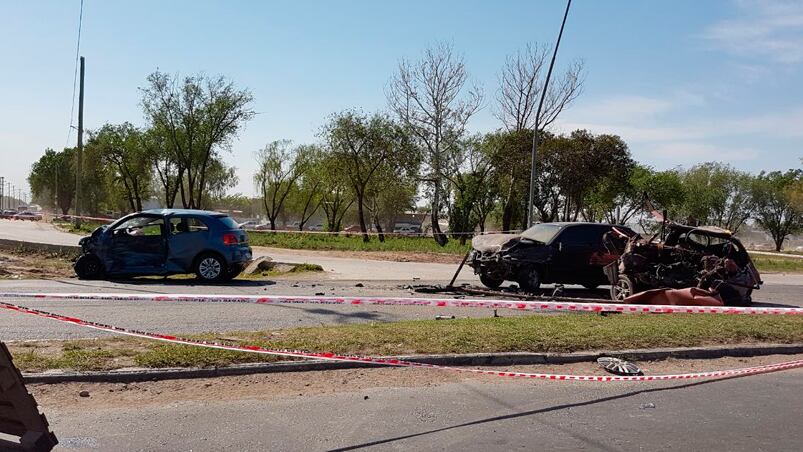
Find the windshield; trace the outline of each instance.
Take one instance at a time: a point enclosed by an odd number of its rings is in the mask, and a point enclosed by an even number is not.
[[[533,226],[522,233],[521,236],[528,239],[543,243],[548,243],[553,239],[563,226],[555,223],[541,223]]]

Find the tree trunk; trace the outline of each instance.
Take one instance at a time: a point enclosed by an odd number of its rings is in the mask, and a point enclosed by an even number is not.
[[[370,240],[367,231],[364,214],[364,196],[362,192],[356,189],[357,200],[358,204],[358,217],[359,223],[363,237],[363,242],[368,243]]]
[[[782,251],[782,247],[785,240],[785,237],[781,236],[783,237],[774,238],[775,246],[775,250],[776,252],[780,252]]]
[[[383,229],[380,223],[379,218],[378,216],[374,216],[374,222],[376,229],[377,227],[379,241],[384,243],[385,241],[385,237],[383,231]]]

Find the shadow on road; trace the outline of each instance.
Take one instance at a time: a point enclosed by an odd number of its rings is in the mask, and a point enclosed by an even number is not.
[[[302,311],[309,314],[336,317],[339,319],[334,321],[335,324],[341,324],[352,323],[348,321],[352,319],[369,320],[376,320],[389,321],[398,320],[381,313],[364,311],[346,312],[346,313],[324,308],[299,306],[283,304],[261,304],[261,306],[282,309],[293,309]]]
[[[151,286],[185,286],[192,287],[196,286],[207,287],[261,287],[275,285],[277,282],[270,280],[235,280],[219,283],[204,282],[194,279],[142,278],[132,278],[130,279],[111,279],[107,281],[117,284],[126,285]]]
[[[557,405],[543,408],[471,421],[451,426],[416,433],[378,440],[331,450],[336,451],[349,451],[423,436],[465,427],[513,419],[573,408],[593,405],[655,392],[669,391],[716,383],[727,380],[744,377],[743,375],[713,380],[709,380],[662,388],[653,388],[634,391],[622,394],[573,403]],[[594,443],[593,446],[606,450],[613,450],[601,444]]]

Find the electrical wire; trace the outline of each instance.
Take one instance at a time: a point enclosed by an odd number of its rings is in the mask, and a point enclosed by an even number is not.
[[[77,38],[75,57],[74,77],[72,95],[72,103],[70,113],[70,117],[67,136],[65,144],[66,149],[69,145],[69,141],[71,136],[71,132],[73,127],[75,104],[78,69],[78,65],[80,49],[81,33],[82,27],[83,7],[84,1],[80,0],[80,5]]]

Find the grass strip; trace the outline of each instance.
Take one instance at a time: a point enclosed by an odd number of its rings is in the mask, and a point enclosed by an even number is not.
[[[297,328],[269,331],[194,334],[183,337],[266,347],[335,352],[343,354],[384,355],[511,352],[558,352],[762,343],[803,343],[803,317],[796,316],[682,315],[626,315],[604,316],[585,314],[564,315],[442,320],[422,320],[385,323]],[[9,344],[17,366],[24,371],[40,371],[52,369],[107,370],[135,366],[155,368],[223,366],[240,363],[277,361],[285,358],[241,352],[224,351],[184,345],[167,344],[130,337],[112,337],[94,340],[25,342]]]
[[[432,237],[420,237],[386,236],[384,242],[380,242],[377,236],[371,236],[369,242],[363,242],[361,234],[346,234],[336,235],[287,232],[275,233],[260,231],[258,232],[249,232],[249,240],[251,245],[256,246],[296,249],[325,250],[354,251],[384,251],[438,253],[462,255],[470,249],[470,238],[465,245],[460,245],[459,240],[450,240],[444,248],[438,245]]]

